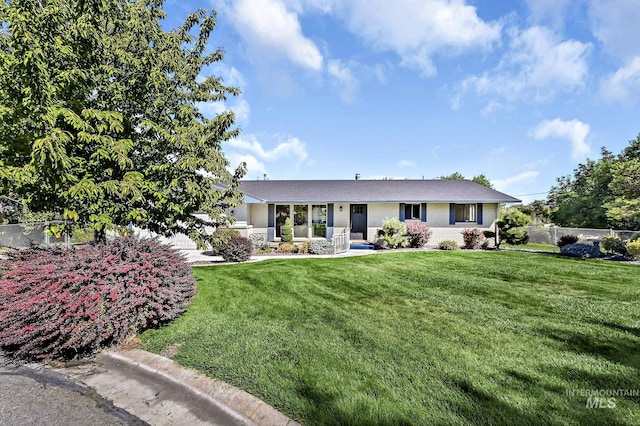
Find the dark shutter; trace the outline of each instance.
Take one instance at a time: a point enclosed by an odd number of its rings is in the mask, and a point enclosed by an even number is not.
[[[456,204],[454,203],[450,203],[450,213],[449,224],[454,226],[455,222]]]
[[[421,206],[421,221],[423,222],[427,222],[427,205],[426,203],[422,203]]]
[[[484,204],[480,203],[478,204],[477,205],[477,224],[482,225],[483,223],[483,205]]]
[[[275,227],[275,205],[273,204],[268,204],[268,227]]]
[[[402,222],[406,221],[405,220],[405,205],[404,203],[400,203],[399,206],[399,220]]]
[[[327,227],[333,227],[334,225],[334,204],[331,203],[327,205]]]

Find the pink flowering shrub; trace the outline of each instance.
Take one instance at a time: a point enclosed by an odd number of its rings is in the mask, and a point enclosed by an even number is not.
[[[128,337],[171,320],[183,313],[195,295],[195,280],[190,267],[179,253],[155,240],[124,237],[107,244],[77,249],[22,250],[12,253],[8,268],[0,279],[0,347],[15,358],[26,359],[71,359],[91,354],[105,347],[118,344]]]
[[[418,222],[406,222],[406,234],[408,238],[409,242],[409,247],[416,248],[420,248],[426,245],[431,238],[432,232],[430,228],[426,224]]]
[[[462,233],[463,235],[464,247],[467,249],[476,249],[481,247],[485,237],[481,230],[478,228],[465,228]]]

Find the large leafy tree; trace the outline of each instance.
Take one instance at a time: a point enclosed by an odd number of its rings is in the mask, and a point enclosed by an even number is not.
[[[618,227],[632,229],[640,229],[640,134],[636,139],[631,141],[628,147],[624,149],[611,169],[612,177],[609,187],[613,199],[605,204],[608,219]]]
[[[572,175],[557,178],[557,185],[551,188],[548,198],[549,202],[553,209],[552,218],[555,223],[566,226],[593,228],[605,228],[609,226],[605,204],[612,199],[609,186],[612,180],[611,168],[615,161],[615,156],[603,147],[601,151],[602,157],[597,160],[588,159],[584,164],[579,164]]]
[[[546,200],[535,200],[529,204],[523,205],[517,205],[512,207],[531,217],[532,224],[545,224],[551,222],[551,208]]]
[[[633,229],[640,229],[640,169],[640,135],[634,140],[630,141],[629,145],[618,155],[614,155],[603,147],[601,159],[595,160],[588,159],[584,164],[579,164],[573,175],[558,178],[558,184],[551,189],[548,199],[549,203],[553,208],[552,217],[555,223],[568,226],[600,228],[611,227]]]
[[[201,10],[190,14],[183,25],[170,32],[164,31],[160,23],[165,16],[162,0],[7,0],[0,3],[0,174],[2,194],[14,193],[23,197],[31,210],[53,212],[78,225],[91,225],[101,237],[107,229],[131,223],[164,235],[183,232],[202,245],[209,241],[204,227],[226,224],[230,219],[223,213],[241,202],[238,186],[245,167],[240,166],[231,174],[220,143],[236,135],[233,112],[226,111],[209,120],[198,111],[198,103],[222,101],[239,90],[224,85],[220,77],[204,75],[208,67],[224,58],[221,50],[207,51],[208,39],[215,26],[215,13]],[[195,216],[196,211],[207,213],[211,220]]]

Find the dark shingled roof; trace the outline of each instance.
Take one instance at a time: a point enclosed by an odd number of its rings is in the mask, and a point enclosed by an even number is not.
[[[510,203],[522,201],[508,195],[467,180],[257,180],[255,181],[243,181],[241,187],[246,195],[266,203],[305,203],[366,202],[436,202],[475,203],[479,202],[488,203]]]

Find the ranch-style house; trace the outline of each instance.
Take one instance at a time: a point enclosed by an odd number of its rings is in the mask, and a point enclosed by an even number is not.
[[[378,230],[385,219],[395,217],[404,222],[413,221],[423,222],[431,228],[433,233],[429,244],[434,245],[443,240],[453,240],[462,245],[462,232],[464,228],[478,227],[482,230],[494,231],[500,205],[504,203],[515,203],[521,201],[513,197],[467,180],[360,180],[357,175],[355,180],[265,180],[243,181],[241,187],[245,195],[244,204],[228,212],[235,217],[235,224],[231,227],[256,242],[276,242],[280,240],[282,226],[289,217],[293,226],[294,240],[346,238],[350,242],[375,242]],[[174,245],[184,248],[195,246],[189,239],[176,237],[173,241]]]

